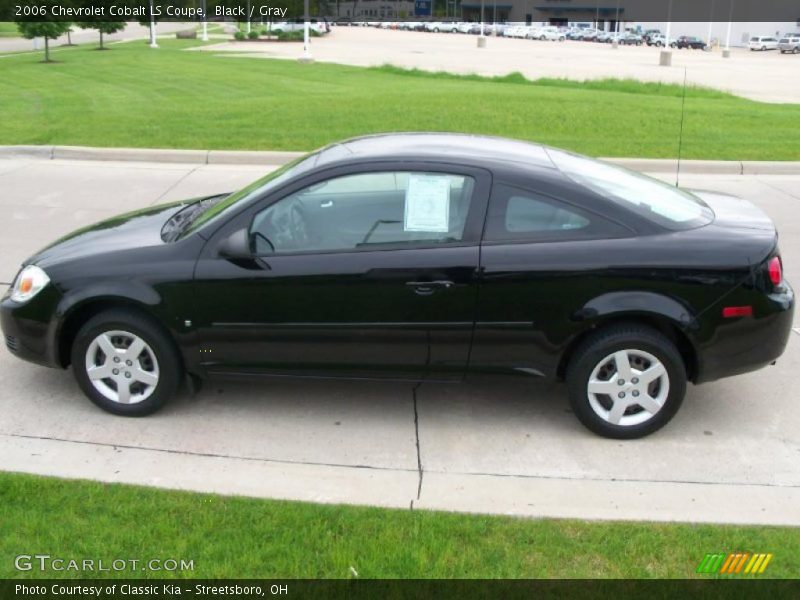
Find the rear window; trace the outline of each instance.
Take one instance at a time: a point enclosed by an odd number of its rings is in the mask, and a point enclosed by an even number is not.
[[[555,165],[569,178],[627,209],[665,228],[673,230],[687,230],[705,225],[713,221],[713,213],[709,207],[694,195],[653,178],[619,167],[570,153],[548,148],[547,151]]]

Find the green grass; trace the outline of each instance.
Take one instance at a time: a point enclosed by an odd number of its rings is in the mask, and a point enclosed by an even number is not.
[[[16,23],[12,22],[6,22],[0,21],[0,38],[5,37],[21,37],[17,27]]]
[[[0,577],[40,577],[39,571],[16,572],[13,565],[16,555],[43,553],[62,558],[103,558],[107,563],[116,558],[193,560],[194,571],[174,573],[178,576],[212,578],[348,578],[352,566],[362,578],[483,578],[598,577],[605,578],[698,577],[694,571],[706,553],[739,551],[775,553],[764,577],[800,578],[800,536],[797,528],[757,527],[546,520],[312,504],[196,494],[114,484],[63,480],[0,472]],[[140,571],[117,572],[117,576],[142,577],[148,574]],[[43,575],[77,576],[76,571],[50,572]]]
[[[183,52],[198,41],[162,40],[158,52],[148,49],[145,42],[114,45],[112,51],[101,53],[87,47],[54,51],[58,64],[42,65],[38,53],[0,58],[0,114],[4,115],[0,144],[53,144],[213,149],[309,150],[330,142],[357,135],[391,131],[430,130],[482,133],[537,141],[597,156],[676,157],[683,91],[679,86],[616,80],[584,83],[553,79],[530,82],[518,74],[497,78],[403,71],[393,67],[362,68],[325,64],[300,65],[294,61],[219,56],[206,52]],[[800,104],[763,104],[704,88],[687,89],[683,147],[683,158],[746,160],[800,160]]]

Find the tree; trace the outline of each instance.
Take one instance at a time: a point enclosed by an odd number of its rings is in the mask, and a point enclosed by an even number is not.
[[[52,62],[49,55],[49,41],[59,37],[68,31],[70,27],[70,23],[66,22],[46,22],[24,21],[17,21],[17,27],[24,38],[29,39],[33,39],[39,37],[43,37],[45,41],[45,58],[43,62]]]
[[[102,50],[106,49],[103,44],[103,34],[112,34],[125,28],[126,24],[124,21],[112,22],[114,21],[83,21],[76,24],[83,29],[96,29],[99,31],[100,39],[100,49]]]

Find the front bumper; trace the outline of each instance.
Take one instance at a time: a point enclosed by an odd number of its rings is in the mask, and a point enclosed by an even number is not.
[[[59,295],[51,284],[26,304],[14,303],[7,295],[0,300],[0,325],[6,347],[14,356],[27,361],[50,367],[61,367],[56,358],[55,336],[53,334],[53,308],[57,303]]]

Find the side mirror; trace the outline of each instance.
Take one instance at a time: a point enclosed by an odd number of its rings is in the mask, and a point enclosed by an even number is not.
[[[222,241],[219,247],[219,254],[224,257],[237,259],[252,258],[253,254],[250,242],[250,235],[247,228],[243,228],[235,231]]]

